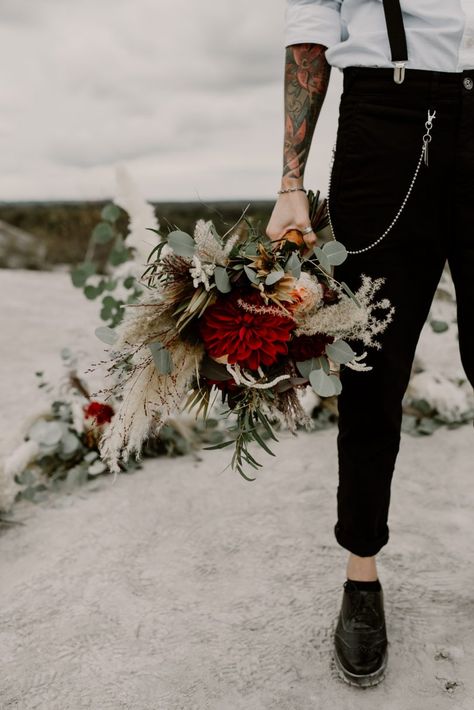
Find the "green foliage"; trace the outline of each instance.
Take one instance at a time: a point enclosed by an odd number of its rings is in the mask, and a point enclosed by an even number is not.
[[[344,364],[353,360],[356,354],[347,342],[341,339],[339,339],[332,343],[327,343],[325,350],[328,357],[337,364]]]
[[[115,238],[115,232],[113,227],[111,223],[107,222],[100,222],[94,229],[92,233],[92,238],[96,244],[103,244],[107,243],[111,241]]]
[[[432,330],[436,333],[441,333],[446,332],[449,328],[449,324],[444,321],[433,319],[430,322],[430,323]]]
[[[178,256],[190,258],[194,257],[195,247],[195,243],[192,236],[180,230],[176,230],[168,233],[167,240],[168,244]]]
[[[235,470],[247,481],[252,481],[256,479],[249,476],[244,472],[247,465],[256,471],[263,466],[255,459],[250,450],[251,444],[256,444],[271,456],[276,456],[266,442],[270,439],[278,441],[269,418],[263,411],[258,402],[252,401],[256,394],[251,391],[246,391],[232,410],[236,415],[234,423],[226,428],[231,438],[205,448],[210,449],[220,449],[233,446],[234,450],[230,465]]]
[[[319,396],[326,397],[334,396],[340,394],[342,387],[339,378],[334,375],[328,374],[321,368],[311,371],[309,376],[309,380],[314,390]]]
[[[285,271],[289,272],[294,278],[298,279],[301,274],[301,261],[297,253],[293,252],[288,259],[285,266]]]
[[[265,279],[265,284],[268,285],[272,285],[276,283],[280,280],[285,276],[285,272],[282,270],[274,270],[267,275]]]
[[[301,361],[296,363],[297,368],[300,373],[305,379],[309,379],[310,373],[316,369],[323,368],[325,372],[329,373],[329,364],[326,358],[322,357],[315,357],[317,358],[312,358],[305,361]]]
[[[168,350],[158,340],[149,344],[149,348],[152,354],[155,365],[157,369],[161,374],[166,375],[170,374],[173,368],[171,356]]]
[[[95,335],[103,342],[109,345],[113,345],[117,337],[116,332],[112,328],[105,326],[101,326],[95,329]]]
[[[73,285],[78,288],[83,288],[86,284],[88,278],[92,275],[96,273],[96,265],[90,261],[81,263],[71,270],[71,276]]]
[[[115,223],[120,217],[123,211],[116,205],[112,203],[105,205],[101,212],[101,218],[105,221],[111,223]]]
[[[227,293],[231,291],[231,284],[226,268],[221,266],[217,266],[214,272],[214,277],[216,286],[218,290],[222,293]]]
[[[71,279],[74,286],[83,290],[85,297],[90,300],[101,299],[100,317],[112,328],[121,322],[124,312],[123,306],[137,301],[142,292],[142,288],[133,276],[126,276],[122,278],[115,278],[107,274],[99,279],[98,275],[102,259],[97,255],[96,247],[105,245],[109,246],[106,264],[114,268],[130,260],[133,256],[132,250],[128,247],[119,225],[125,212],[111,202],[104,206],[100,213],[102,220],[93,228],[90,238],[85,260],[71,269]],[[119,298],[113,294],[119,287],[122,292],[128,292],[125,297]]]

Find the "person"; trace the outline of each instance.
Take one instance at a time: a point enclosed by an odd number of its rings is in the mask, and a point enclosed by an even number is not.
[[[337,519],[333,530],[338,543],[349,552],[341,605],[334,636],[334,658],[339,675],[350,684],[364,687],[378,684],[386,673],[388,650],[383,595],[375,557],[389,539],[388,517],[391,481],[399,448],[403,398],[409,381],[416,345],[445,265],[449,264],[456,291],[460,354],[467,377],[474,386],[474,291],[470,280],[474,271],[474,242],[472,236],[474,210],[474,0],[404,0],[401,7],[398,0],[287,0],[285,35],[284,116],[284,154],[281,186],[265,233],[276,241],[289,229],[301,229],[309,249],[318,242],[310,223],[304,173],[316,126],[333,66],[344,74],[328,201],[333,235],[348,248],[349,258],[335,270],[335,277],[357,288],[361,273],[384,278],[381,294],[395,306],[394,319],[382,337],[382,348],[370,351],[372,370],[362,375],[347,368],[341,368],[342,393],[339,397]]]

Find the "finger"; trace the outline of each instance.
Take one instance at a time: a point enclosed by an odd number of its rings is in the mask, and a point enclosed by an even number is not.
[[[317,237],[314,231],[312,231],[305,234],[303,234],[303,240],[308,248],[311,249],[316,245]]]

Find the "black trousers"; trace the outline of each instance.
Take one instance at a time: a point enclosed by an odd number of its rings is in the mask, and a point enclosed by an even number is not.
[[[388,517],[391,481],[399,448],[403,398],[409,379],[417,342],[444,267],[448,260],[456,290],[460,350],[465,373],[474,387],[474,70],[455,73],[407,69],[404,84],[394,84],[392,69],[350,67],[345,69],[329,205],[336,238],[350,249],[361,249],[379,237],[389,225],[405,197],[420,154],[428,109],[436,110],[429,150],[429,166],[422,165],[407,204],[395,226],[378,245],[364,253],[351,255],[334,273],[356,290],[362,273],[387,279],[378,294],[388,297],[396,309],[394,320],[380,337],[382,350],[368,350],[367,363],[374,367],[370,372],[358,373],[346,368],[341,373],[343,388],[339,402],[337,521],[333,531],[339,544],[356,555],[374,556],[389,539]]]

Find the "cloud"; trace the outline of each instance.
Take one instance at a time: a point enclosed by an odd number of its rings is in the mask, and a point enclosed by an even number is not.
[[[114,165],[124,161],[146,195],[155,199],[195,199],[197,191],[208,199],[232,197],[273,198],[280,180],[283,136],[284,0],[231,0],[165,0],[81,0],[80,4],[72,0],[3,0],[0,9],[0,59],[4,68],[0,88],[0,199],[102,198],[113,193]],[[335,86],[318,125],[314,151],[319,164],[308,165],[307,175],[320,181],[324,177],[335,130],[336,100],[341,81],[335,76]]]

